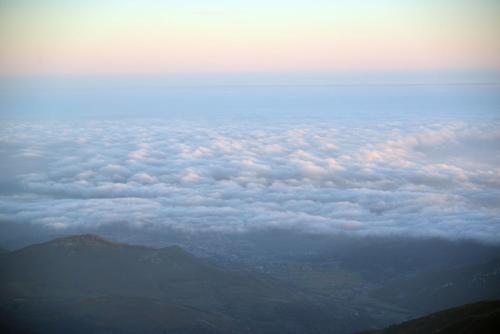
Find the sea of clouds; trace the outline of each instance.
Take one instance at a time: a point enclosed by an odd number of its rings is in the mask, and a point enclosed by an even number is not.
[[[148,120],[59,122],[11,121],[2,123],[0,131],[0,158],[3,162],[1,168],[0,221],[37,224],[60,230],[77,226],[84,228],[120,223],[136,226],[166,226],[183,231],[214,231],[231,233],[277,228],[314,233],[351,233],[357,235],[388,235],[437,236],[454,239],[467,238],[496,242],[500,241],[500,125],[498,121],[467,122],[448,120],[435,122],[413,121],[361,122],[289,121],[261,123]]]

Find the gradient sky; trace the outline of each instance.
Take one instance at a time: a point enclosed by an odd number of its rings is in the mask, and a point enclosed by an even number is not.
[[[500,1],[492,0],[314,0],[255,0],[251,1],[153,0],[86,0],[0,0],[0,74],[104,74],[215,73],[310,71],[419,70],[455,70],[500,69]]]

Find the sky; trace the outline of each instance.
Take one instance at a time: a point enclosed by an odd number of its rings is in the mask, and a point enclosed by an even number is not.
[[[150,0],[137,1],[127,0],[87,1],[65,0],[0,0],[0,74],[9,75],[86,74],[173,74],[276,72],[467,70],[500,69],[500,0],[336,0],[256,0],[252,1]]]
[[[0,222],[42,227],[62,233],[91,232],[99,227],[116,224],[145,228],[236,233],[277,228],[325,234],[437,236],[450,239],[473,239],[500,244],[500,37],[500,0],[418,0],[342,1],[312,0],[196,1],[0,0]]]

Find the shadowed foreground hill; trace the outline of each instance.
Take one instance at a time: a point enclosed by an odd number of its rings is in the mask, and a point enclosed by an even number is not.
[[[359,334],[426,334],[430,333],[449,334],[495,334],[499,332],[500,326],[500,300],[495,301],[486,301],[465,305],[436,313],[420,318],[389,327],[385,329],[364,332]]]
[[[178,247],[170,247],[159,249],[113,243],[94,235],[83,235],[57,239],[46,243],[34,245],[3,255],[0,259],[1,324],[3,333],[87,333],[91,332],[124,333],[237,333],[251,332],[268,333],[345,333],[368,327],[372,324],[368,317],[341,307],[325,299],[305,295],[300,291],[280,281],[264,275],[222,270],[207,264]]]

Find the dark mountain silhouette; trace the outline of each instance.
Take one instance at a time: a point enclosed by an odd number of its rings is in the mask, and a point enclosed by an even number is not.
[[[0,259],[1,322],[4,333],[79,333],[102,332],[137,333],[229,333],[233,332],[286,333],[344,333],[365,328],[373,323],[367,316],[338,305],[318,296],[305,295],[302,291],[267,275],[223,270],[207,264],[176,246],[159,249],[110,242],[96,235],[82,235],[57,239],[46,243],[33,245],[4,255]]]
[[[448,334],[497,334],[500,327],[500,300],[494,301],[486,301],[470,304],[446,310],[423,317],[409,321],[380,330],[367,331],[358,334],[427,334],[431,333]]]

